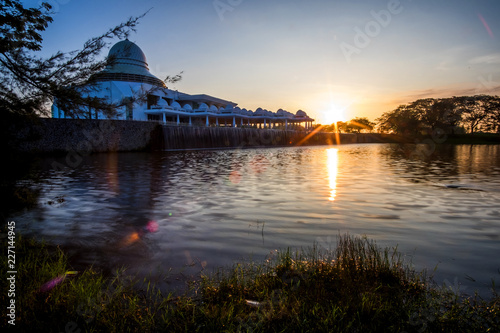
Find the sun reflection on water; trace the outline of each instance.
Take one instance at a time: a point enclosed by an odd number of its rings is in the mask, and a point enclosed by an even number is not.
[[[330,193],[329,201],[334,201],[337,195],[337,185],[338,163],[338,149],[336,148],[331,148],[327,150],[327,165],[329,181]]]

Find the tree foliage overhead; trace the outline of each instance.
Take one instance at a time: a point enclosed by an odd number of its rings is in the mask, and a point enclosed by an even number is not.
[[[465,131],[472,134],[479,131],[500,133],[500,97],[496,96],[482,95],[477,95],[473,96],[466,96],[436,99],[432,98],[424,99],[420,99],[405,105],[400,105],[394,110],[384,113],[381,117],[376,120],[379,131],[393,133],[408,135],[415,135],[428,133],[437,130],[450,134],[454,134],[458,131]]]
[[[99,56],[103,48],[107,46],[110,40],[114,38],[124,39],[137,26],[139,19],[146,14],[136,17],[132,17],[101,35],[90,39],[84,44],[81,50],[66,52],[59,52],[47,58],[40,57],[36,53],[42,49],[42,38],[41,34],[53,20],[50,12],[51,6],[47,3],[41,3],[38,8],[25,8],[19,0],[2,0],[0,10],[0,109],[2,113],[29,115],[40,115],[47,114],[49,105],[56,101],[61,108],[72,111],[75,116],[85,116],[88,112],[89,106],[109,117],[115,116],[117,106],[101,98],[91,97],[87,93],[96,88],[88,83],[91,76],[105,67],[112,59],[99,60]]]
[[[40,32],[45,30],[52,19],[47,13],[51,7],[46,3],[42,3],[39,8],[25,8],[17,1],[3,0],[0,5],[0,54],[11,50],[23,48],[34,51],[40,51],[42,39]]]

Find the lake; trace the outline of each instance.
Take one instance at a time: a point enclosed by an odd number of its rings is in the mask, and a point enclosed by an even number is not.
[[[203,270],[207,272],[240,260],[263,260],[277,249],[312,247],[315,243],[322,249],[334,248],[338,234],[365,235],[383,246],[397,247],[418,270],[427,269],[437,283],[471,295],[475,289],[487,296],[491,279],[500,280],[500,145],[444,145],[438,146],[383,144],[355,144],[351,145],[227,150],[173,151],[168,152],[96,154],[74,162],[67,169],[59,166],[67,164],[66,157],[43,159],[37,169],[38,181],[32,185],[40,189],[38,208],[11,215],[20,233],[59,244],[70,252],[77,267],[92,264],[110,271],[123,265],[141,274],[164,272],[167,277],[162,283],[171,288],[177,288]]]

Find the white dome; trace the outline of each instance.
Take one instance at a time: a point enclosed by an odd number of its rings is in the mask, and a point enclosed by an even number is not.
[[[187,112],[191,112],[193,109],[191,105],[190,104],[186,104],[181,108]]]
[[[299,110],[296,112],[296,116],[299,117],[307,117],[307,113],[301,110]]]
[[[117,43],[109,50],[108,59],[109,62],[106,68],[95,76],[95,80],[106,81],[121,81],[145,83],[158,86],[165,87],[165,83],[149,72],[149,70],[145,55],[141,49],[135,43],[131,42],[128,39]]]
[[[146,61],[146,57],[142,50],[138,47],[135,43],[131,42],[127,39],[128,40],[121,41],[115,44],[110,50],[108,54],[108,58],[112,61],[112,66],[123,64],[134,66],[138,66],[143,68],[149,71],[148,65]]]
[[[201,103],[197,109],[198,110],[203,111],[207,111],[209,108],[207,104],[205,103]]]
[[[164,99],[160,97],[159,101],[158,101],[157,105],[163,107],[167,107],[169,106],[167,101]]]
[[[180,104],[176,101],[173,101],[171,105],[171,108],[175,110],[180,110],[181,108]]]
[[[259,107],[259,108],[256,109],[254,113],[254,116],[264,116],[265,114],[265,110],[263,110],[263,109]]]
[[[215,105],[211,105],[213,106],[210,106],[209,111],[213,112],[217,112],[218,110],[218,109]]]

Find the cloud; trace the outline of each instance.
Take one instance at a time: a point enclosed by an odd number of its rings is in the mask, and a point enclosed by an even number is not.
[[[496,54],[491,54],[489,55],[476,57],[470,60],[469,61],[470,64],[500,64],[500,53],[494,53]]]
[[[451,70],[452,68],[452,66],[450,66],[451,62],[452,61],[447,60],[443,60],[436,66],[436,70],[445,71]]]
[[[496,82],[491,81],[491,76],[488,81],[483,80],[478,82],[477,87],[451,87],[435,88],[422,90],[412,91],[402,94],[398,97],[392,99],[386,104],[398,105],[407,104],[419,99],[432,98],[445,98],[455,96],[470,96],[480,94],[484,94],[493,95],[500,94],[500,84]]]

